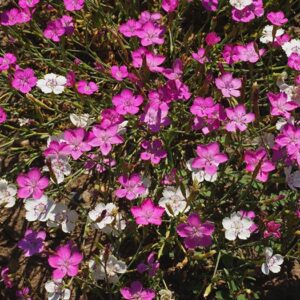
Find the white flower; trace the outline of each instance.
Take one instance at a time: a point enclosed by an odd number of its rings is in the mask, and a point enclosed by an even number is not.
[[[89,119],[90,115],[88,114],[83,114],[77,115],[73,113],[71,114],[70,115],[70,119],[73,125],[80,128],[84,128],[88,126],[91,122],[92,120]]]
[[[47,221],[55,205],[54,202],[45,195],[43,195],[39,200],[31,199],[26,199],[25,202],[26,215],[25,216],[26,220],[31,221],[35,221],[37,220],[43,222]]]
[[[269,25],[265,26],[262,32],[262,36],[260,37],[260,41],[265,44],[274,42],[273,41],[273,25]],[[284,34],[284,30],[282,29],[277,29],[275,34],[275,38],[280,36]]]
[[[239,213],[232,213],[230,217],[231,218],[227,217],[222,220],[222,224],[225,230],[225,238],[232,241],[236,239],[237,237],[240,239],[245,240],[249,238],[251,233],[250,227],[251,229],[251,227],[254,223],[250,218],[244,217]]]
[[[284,261],[282,256],[279,254],[277,254],[273,256],[273,251],[271,248],[267,247],[264,252],[265,252],[265,254],[266,262],[262,264],[261,269],[263,273],[263,274],[268,275],[270,271],[274,273],[279,273],[281,269],[281,266],[280,266],[283,262]]]
[[[126,222],[123,217],[121,213],[117,213],[114,220],[111,224],[106,225],[101,231],[106,234],[111,234],[114,236],[118,236],[126,227]]]
[[[78,216],[77,212],[73,210],[69,210],[65,204],[60,203],[56,204],[55,203],[55,208],[51,211],[47,224],[50,227],[57,227],[61,224],[62,231],[66,233],[69,233],[73,231],[75,227]]]
[[[128,123],[128,121],[124,121],[118,125],[118,134],[123,135],[126,133],[127,129],[126,127]]]
[[[282,48],[285,52],[288,58],[292,53],[296,53],[300,54],[300,39],[293,39],[288,42],[285,42],[282,46]]]
[[[187,203],[186,199],[187,198],[188,198],[190,193],[187,189],[186,193],[186,198],[184,196],[182,193],[180,188],[170,187],[168,187],[164,189],[163,193],[163,197],[160,199],[158,204],[166,209],[166,213],[170,216],[176,216],[181,213],[186,212],[191,208],[187,205]],[[169,206],[171,210],[170,212],[169,210]]]
[[[107,225],[111,224],[115,219],[115,215],[117,211],[118,211],[116,206],[112,203],[105,204],[101,203],[99,203],[95,208],[88,213],[88,215],[91,221],[93,221],[93,226],[97,229],[102,229]]]
[[[70,175],[71,173],[71,167],[69,163],[69,161],[67,157],[58,157],[60,158],[56,158],[50,159],[51,168],[55,176],[56,180],[58,184],[62,183],[64,181],[64,177]]]
[[[194,159],[191,159],[187,161],[186,165],[189,171],[190,170],[192,173],[192,180],[197,182],[199,183],[204,181],[212,182],[216,181],[217,177],[217,173],[216,173],[213,175],[208,174],[203,170],[195,168],[192,167],[191,164],[193,160]]]
[[[5,208],[9,208],[14,206],[16,201],[17,188],[16,185],[12,184],[8,184],[8,183],[6,180],[2,179],[0,179],[0,206],[4,205]]]
[[[284,168],[284,172],[286,177],[286,181],[288,185],[292,190],[296,191],[296,188],[300,188],[300,171],[296,171],[292,173],[291,174],[292,167],[290,166],[291,167],[286,167]]]
[[[99,258],[100,262],[98,263],[94,260],[90,260],[89,263],[89,268],[90,268],[92,272],[92,276],[94,280],[106,280],[111,283],[116,283],[118,280],[118,274],[122,274],[126,272],[127,268],[126,263],[121,260],[118,260],[114,255],[110,254],[107,259],[107,261],[106,262],[103,253],[101,253]]]
[[[45,288],[48,293],[48,300],[66,300],[70,299],[71,294],[69,289],[63,287],[63,284],[61,280],[54,280],[52,281],[47,281],[45,284]]]
[[[21,127],[26,125],[30,123],[31,119],[27,118],[18,118],[19,125],[21,126]]]
[[[232,6],[239,10],[241,10],[250,5],[253,3],[253,0],[231,0],[229,1]]]
[[[39,87],[42,91],[42,92],[47,94],[49,93],[60,94],[64,91],[64,87],[67,81],[67,79],[63,76],[57,75],[53,73],[49,73],[44,76],[44,79],[39,79],[37,82],[37,87]]]
[[[160,290],[158,294],[160,295],[160,298],[158,299],[163,300],[175,300],[175,298],[172,291],[171,291],[167,289],[164,289]]]

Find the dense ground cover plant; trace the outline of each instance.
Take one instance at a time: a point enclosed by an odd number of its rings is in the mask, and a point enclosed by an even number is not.
[[[264,283],[289,273],[299,259],[300,189],[300,128],[299,117],[300,95],[300,54],[299,23],[300,3],[296,0],[152,0],[148,1],[74,0],[55,1],[21,0],[0,2],[0,201],[2,213],[0,219],[0,294],[6,299],[237,299],[264,299]]]

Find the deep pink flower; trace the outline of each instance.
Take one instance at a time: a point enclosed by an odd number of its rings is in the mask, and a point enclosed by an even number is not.
[[[48,187],[49,183],[49,179],[46,177],[42,176],[41,171],[37,168],[31,168],[27,174],[25,173],[19,174],[16,180],[19,187],[18,192],[18,196],[19,198],[23,198],[28,199],[31,195],[33,199],[40,199],[43,195],[44,190]]]
[[[163,10],[167,12],[167,13],[171,13],[171,12],[175,11],[178,6],[179,2],[179,0],[162,0],[162,6]]]
[[[16,8],[12,8],[12,9],[7,10],[0,14],[0,24],[4,26],[13,26],[17,24],[19,24],[23,22],[23,17],[21,14],[21,10],[20,10]]]
[[[66,10],[70,11],[74,11],[81,10],[83,8],[85,1],[86,0],[64,0],[64,3]]]
[[[123,298],[127,300],[138,300],[136,299],[143,300],[151,300],[155,298],[155,291],[150,289],[144,289],[140,281],[135,281],[131,283],[130,288],[126,287],[121,289],[120,291]]]
[[[71,153],[71,149],[70,145],[65,142],[51,141],[49,145],[43,153],[46,158],[55,159],[59,159],[60,157],[64,157],[70,154]]]
[[[265,238],[269,238],[268,237],[272,236],[277,239],[279,239],[281,237],[281,233],[280,230],[281,224],[277,223],[274,221],[270,221],[265,224],[266,225],[266,229],[263,234],[264,239]]]
[[[1,106],[0,108],[0,124],[4,123],[6,121],[7,117],[7,115],[5,111]]]
[[[213,174],[217,173],[218,165],[227,161],[229,157],[225,154],[220,152],[219,145],[217,142],[213,142],[206,145],[198,145],[196,150],[198,157],[194,158],[192,162],[192,167],[195,168],[200,169],[204,169],[207,174],[211,175],[215,175]]]
[[[21,289],[16,292],[17,300],[31,300],[34,298],[31,298],[30,293],[30,289],[27,287],[25,287]]]
[[[209,11],[216,11],[218,8],[218,0],[201,0],[201,2],[204,8]]]
[[[300,54],[298,53],[292,53],[288,58],[288,66],[293,69],[297,71],[300,71]]]
[[[147,264],[143,263],[138,264],[137,269],[138,272],[142,274],[142,273],[147,272],[150,277],[153,277],[156,273],[158,270],[160,265],[158,261],[156,260],[155,259],[156,254],[155,252],[151,252],[148,257],[147,260]]]
[[[117,112],[116,110],[112,108],[107,108],[109,109],[105,109],[101,112],[101,116],[100,127],[105,128],[107,128],[114,125],[118,125],[122,123],[124,121],[124,117],[118,113]]]
[[[140,95],[135,96],[132,91],[128,89],[124,89],[121,93],[117,95],[112,98],[112,103],[115,105],[117,113],[121,115],[132,114],[137,114],[139,110],[139,106],[143,103],[143,97]]]
[[[84,80],[80,80],[77,84],[77,89],[78,93],[86,95],[91,95],[98,91],[98,87],[96,83],[92,81],[88,82]]]
[[[112,149],[112,145],[116,144],[120,144],[124,142],[124,140],[118,133],[118,126],[116,125],[111,126],[107,128],[103,128],[97,125],[92,128],[92,132],[94,136],[89,142],[90,145],[94,147],[99,147],[102,154],[102,155],[106,156],[110,153]]]
[[[19,7],[26,9],[24,8],[32,8],[36,6],[40,1],[41,0],[20,0],[18,1]]]
[[[209,61],[209,60],[206,55],[205,50],[204,48],[198,48],[197,52],[196,53],[192,53],[192,57],[196,60],[201,64],[204,64]]]
[[[161,160],[162,159],[167,157],[167,152],[163,148],[162,142],[159,140],[157,139],[152,142],[151,142],[144,140],[141,144],[142,148],[146,150],[142,152],[140,156],[142,160],[150,160],[153,165],[158,164]]]
[[[259,17],[263,16],[264,12],[263,1],[261,0],[253,0],[252,4],[245,7],[244,9],[240,10],[239,10],[235,8],[232,9],[232,19],[238,22],[248,23],[257,17]]]
[[[111,69],[111,73],[112,77],[116,79],[117,81],[121,81],[127,77],[128,77],[128,71],[126,66],[112,66]]]
[[[133,200],[146,193],[147,189],[144,183],[143,182],[142,178],[139,174],[135,173],[130,176],[124,175],[122,175],[118,178],[118,182],[122,185],[122,188],[117,189],[115,193],[115,195],[119,198],[125,198],[129,200]]]
[[[140,23],[133,19],[129,19],[127,22],[120,25],[119,30],[124,36],[128,37],[132,37],[137,36],[138,29],[139,30],[142,26]]]
[[[187,249],[194,249],[197,247],[209,247],[212,243],[212,235],[215,229],[214,224],[211,222],[205,221],[207,222],[202,223],[198,214],[197,213],[193,213],[189,215],[186,223],[182,223],[177,226],[176,231],[179,236],[184,238],[184,244]]]
[[[211,32],[206,35],[205,40],[207,45],[212,46],[218,44],[221,40],[221,39],[217,34],[216,32]]]
[[[0,274],[6,288],[12,288],[13,286],[13,280],[12,282],[9,272],[9,268],[7,267],[3,267],[5,268],[1,269],[1,273]]]
[[[72,246],[71,243],[66,243],[68,244],[58,247],[54,255],[50,255],[48,259],[48,262],[51,267],[55,269],[52,274],[52,278],[55,280],[58,280],[63,278],[67,275],[73,277],[77,275],[78,271],[79,265],[83,258],[83,256],[77,249],[77,248]]]
[[[44,231],[40,231],[36,232],[31,229],[27,229],[23,238],[23,239],[18,242],[18,247],[22,249],[24,252],[25,257],[28,257],[32,256],[37,253],[41,253],[43,251],[44,247],[44,241],[46,237],[46,232]]]
[[[180,80],[183,74],[183,64],[181,60],[180,59],[176,59],[173,64],[173,68],[171,69],[167,68],[162,71],[162,73],[167,79],[172,80]]]
[[[147,46],[156,44],[161,45],[164,43],[164,37],[163,37],[165,30],[162,26],[155,24],[152,22],[148,22],[143,25],[141,29],[137,31],[137,35],[141,40],[142,47],[143,46]]]
[[[2,56],[4,57],[0,57],[0,71],[4,71],[9,69],[11,64],[14,64],[16,61],[17,60],[15,55],[11,53],[6,53]]]
[[[271,12],[267,14],[267,18],[272,24],[280,27],[288,22],[288,19],[287,19],[282,11],[277,11],[279,12]]]
[[[59,42],[61,38],[65,33],[65,29],[61,19],[55,19],[57,20],[53,20],[47,23],[47,26],[43,33],[43,34],[46,38],[50,39],[55,42]]]
[[[37,83],[37,79],[35,76],[33,69],[29,68],[25,68],[27,69],[19,69],[15,71],[12,82],[12,86],[16,89],[23,93],[29,93],[36,84]]]
[[[67,81],[65,86],[69,87],[73,87],[75,85],[76,81],[76,73],[73,71],[69,71],[66,75],[66,77]]]
[[[142,203],[141,206],[134,206],[131,208],[131,212],[133,215],[137,224],[140,225],[147,225],[152,224],[160,226],[162,222],[162,215],[164,214],[165,210],[165,209],[159,206],[156,206],[150,198],[147,198],[149,199],[145,199]]]
[[[233,74],[228,72],[226,72],[223,74],[215,80],[216,85],[218,89],[222,92],[223,96],[228,98],[233,97],[238,97],[240,96],[240,92],[239,89],[240,89],[242,85],[242,81],[241,80],[237,78],[233,78]]]
[[[230,65],[239,61],[240,59],[240,53],[238,49],[238,46],[229,44],[226,44],[223,49],[222,54],[223,57],[226,63]]]
[[[87,151],[91,150],[91,145],[89,145],[86,139],[86,131],[82,128],[78,128],[76,129],[71,129],[64,132],[64,139],[70,146],[70,153],[74,160],[75,160],[79,159],[82,154]]]
[[[146,59],[146,63],[148,67],[151,72],[161,72],[163,69],[164,68],[159,66],[166,60],[165,56],[157,54],[152,53],[154,52],[148,51],[147,51],[145,55]]]
[[[139,47],[139,48],[131,52],[132,61],[132,65],[136,68],[141,68],[143,64],[143,60],[146,55],[146,53],[150,53],[149,52],[145,47]]]
[[[244,160],[246,164],[246,170],[253,173],[259,165],[259,169],[257,175],[256,174],[256,179],[262,182],[266,182],[268,180],[268,176],[271,171],[275,170],[275,166],[267,157],[267,153],[265,149],[262,148],[255,151],[245,151],[244,156]]]
[[[277,94],[269,92],[267,95],[269,100],[271,104],[271,115],[276,116],[282,116],[287,119],[289,119],[291,115],[290,112],[291,111],[295,110],[298,106],[298,104],[297,103],[293,101],[289,101],[287,95],[283,92],[281,92]]]
[[[70,35],[74,32],[74,24],[73,19],[72,17],[67,15],[63,15],[60,19],[60,20],[62,24],[63,29],[64,27],[65,33],[63,34]]]
[[[225,109],[227,117],[228,117],[229,121],[226,125],[226,130],[230,132],[236,132],[238,128],[240,131],[244,131],[248,128],[246,124],[253,122],[255,119],[255,115],[252,113],[246,113],[246,109],[244,104],[240,104],[233,108],[227,108]]]

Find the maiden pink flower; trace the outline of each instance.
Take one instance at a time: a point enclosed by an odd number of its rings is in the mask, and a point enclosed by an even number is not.
[[[22,23],[22,19],[21,10],[20,10],[16,8],[12,8],[12,9],[7,10],[0,14],[0,24],[4,26],[14,26],[14,25]]]
[[[18,247],[22,249],[24,252],[25,257],[29,257],[32,256],[37,253],[41,253],[43,251],[44,247],[44,241],[46,237],[46,233],[45,231],[41,231],[37,232],[32,230],[33,229],[27,229],[23,238],[23,239],[18,242]]]
[[[67,35],[71,35],[74,31],[74,24],[73,19],[72,17],[67,15],[63,15],[60,19],[60,20],[65,31],[66,36]]]
[[[27,69],[20,69],[16,70],[13,76],[12,85],[14,88],[25,94],[30,92],[35,85],[36,87],[37,79],[35,76],[33,69],[29,68],[25,68]]]
[[[83,255],[78,251],[76,247],[72,246],[71,243],[66,243],[68,244],[58,247],[54,255],[50,255],[48,259],[48,262],[51,267],[55,269],[52,274],[52,278],[55,280],[58,280],[63,278],[67,275],[73,277],[77,275],[78,271],[79,265],[83,258]]]
[[[300,71],[300,54],[298,53],[292,53],[288,58],[288,66],[293,69],[297,71]]]
[[[218,1],[220,0],[201,0],[201,2],[204,8],[209,11],[216,11],[218,8]]]
[[[272,24],[280,27],[288,22],[288,19],[287,19],[282,11],[277,11],[279,12],[271,12],[267,14],[267,18]]]
[[[142,148],[146,150],[142,152],[140,156],[142,160],[150,160],[153,165],[158,164],[161,160],[162,159],[167,157],[167,152],[163,148],[162,142],[159,140],[157,139],[152,142],[144,140],[141,144]]]
[[[147,46],[156,44],[161,45],[164,43],[164,39],[163,34],[164,36],[165,29],[159,25],[157,25],[152,22],[148,22],[143,25],[141,29],[137,31],[137,35],[141,40],[142,47],[143,46]]]
[[[140,225],[147,225],[152,224],[160,226],[162,222],[162,215],[164,214],[165,210],[165,209],[159,206],[156,206],[150,198],[147,198],[149,199],[145,199],[142,203],[141,206],[134,206],[131,208],[131,212],[133,215],[137,224]]]
[[[156,260],[155,259],[156,254],[155,252],[151,252],[148,257],[147,260],[147,264],[143,263],[138,264],[137,269],[138,272],[142,274],[142,273],[147,272],[150,277],[153,277],[156,273],[158,270],[160,265],[158,261]]]
[[[216,141],[211,143],[206,145],[198,145],[196,150],[198,157],[194,159],[193,158],[192,165],[191,163],[192,168],[200,169],[204,169],[206,173],[210,175],[215,175],[213,174],[217,173],[218,165],[227,161],[229,157],[225,154],[220,152],[219,145]]]
[[[40,199],[43,195],[44,190],[48,187],[49,183],[49,179],[46,177],[42,176],[41,171],[37,168],[32,168],[27,174],[23,173],[24,174],[19,174],[16,180],[19,187],[18,192],[18,197],[26,199],[32,196],[33,199]]]
[[[275,170],[275,166],[272,162],[268,160],[267,155],[267,153],[265,149],[262,148],[255,151],[245,151],[244,158],[244,160],[246,164],[246,170],[253,173],[259,165],[259,169],[258,172],[256,176],[256,179],[262,182],[266,182],[268,179],[269,173],[274,170]]]
[[[150,289],[144,289],[140,281],[135,281],[131,283],[130,288],[126,287],[121,289],[120,291],[123,298],[127,300],[137,300],[135,299],[144,300],[151,300],[155,298],[155,291]]]
[[[227,117],[228,117],[229,121],[225,126],[227,131],[232,132],[236,132],[238,128],[240,131],[244,131],[248,128],[246,124],[253,122],[255,119],[255,115],[252,113],[246,113],[246,109],[244,104],[240,104],[233,108],[227,108],[225,109]]]
[[[132,37],[137,36],[138,31],[142,26],[142,24],[133,19],[129,19],[127,22],[120,25],[119,30],[125,37]]]
[[[208,46],[212,46],[218,44],[221,40],[221,39],[217,34],[216,32],[211,32],[207,34],[205,38],[206,43]]]
[[[135,96],[132,91],[128,89],[124,89],[121,93],[113,97],[112,102],[115,105],[117,113],[121,115],[132,114],[137,114],[139,110],[139,106],[143,103],[143,97],[140,95]]]
[[[206,55],[205,50],[205,48],[198,48],[197,52],[193,53],[192,52],[192,57],[201,64],[204,64],[209,61],[209,60]]]
[[[5,111],[1,106],[0,108],[0,124],[4,123],[6,121],[7,117],[7,115]]]
[[[194,249],[197,247],[206,247],[212,245],[212,235],[215,229],[214,224],[211,222],[205,221],[207,222],[202,223],[198,214],[197,213],[193,213],[189,215],[186,223],[182,223],[177,226],[176,231],[179,236],[184,238],[184,244],[187,249]]]
[[[152,13],[148,11],[142,11],[140,15],[138,20],[141,25],[142,23],[142,25],[148,22],[150,22],[157,23],[162,17],[161,13],[155,12]]]
[[[259,49],[258,51],[256,50],[257,46],[255,48],[255,43],[253,42],[251,42],[243,46],[241,45],[236,46],[236,50],[238,51],[238,57],[240,61],[248,62],[252,63],[256,63],[262,56],[265,52],[265,49]]]
[[[61,19],[57,19],[47,23],[47,27],[46,28],[43,32],[44,37],[45,37],[55,42],[59,42],[61,38],[65,33],[65,29]]]
[[[126,66],[112,66],[111,69],[111,73],[112,77],[118,81],[121,81],[127,77],[128,77],[128,71]]]
[[[269,92],[267,95],[269,100],[271,104],[271,115],[276,116],[282,116],[287,119],[291,118],[291,113],[289,113],[299,107],[297,103],[293,101],[289,101],[287,94],[283,92],[281,92],[277,94]]]
[[[232,19],[238,22],[248,23],[257,17],[259,17],[263,16],[264,12],[263,1],[261,0],[253,0],[252,3],[241,10],[237,9],[236,8],[232,9]]]
[[[27,8],[33,8],[41,1],[39,0],[20,0],[18,1],[19,7],[20,7],[24,9]]]
[[[98,91],[98,87],[96,83],[92,81],[88,82],[84,80],[80,80],[77,84],[77,89],[78,93],[86,95],[91,95]]]
[[[167,13],[171,13],[171,12],[175,11],[178,6],[179,2],[179,0],[162,0],[162,6],[163,10],[167,12]]]
[[[241,93],[240,93],[239,89],[240,89],[242,85],[242,81],[241,80],[237,78],[233,78],[233,74],[228,72],[226,72],[223,74],[215,80],[216,85],[218,89],[222,92],[223,96],[228,98],[233,97],[239,97]]]
[[[222,53],[223,59],[224,59],[226,63],[230,65],[239,61],[240,59],[240,53],[238,47],[239,46],[228,44],[224,46]]]
[[[10,276],[9,272],[10,272],[8,267],[5,267],[1,269],[1,274],[0,272],[1,278],[2,279],[1,282],[3,279],[4,284],[6,288],[12,288],[13,286],[13,282]]]
[[[161,64],[165,61],[166,57],[162,55],[157,54],[157,55],[150,51],[147,51],[145,55],[146,59],[146,63],[148,67],[151,72],[159,72],[163,71],[163,67],[160,67]],[[141,61],[141,65],[142,67],[142,63]]]
[[[83,8],[85,1],[86,0],[64,0],[64,3],[66,10],[70,11],[74,11],[81,10]]]
[[[10,65],[15,64],[16,60],[17,60],[15,55],[11,53],[6,53],[2,56],[4,57],[0,57],[0,71],[5,71],[9,69],[10,67]]]
[[[70,145],[65,142],[61,141],[62,142],[57,141],[53,140],[55,141],[51,141],[46,149],[43,153],[46,158],[54,159],[58,159],[61,157],[65,157],[69,155],[71,151],[71,149]]]
[[[281,233],[280,230],[281,224],[277,223],[274,221],[270,221],[265,224],[266,225],[266,229],[263,234],[264,239],[265,238],[269,238],[268,237],[272,236],[277,239],[279,239],[281,237]]]

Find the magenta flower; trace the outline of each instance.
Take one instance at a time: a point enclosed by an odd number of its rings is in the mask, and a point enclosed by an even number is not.
[[[147,161],[145,160],[150,160],[153,165],[158,164],[161,160],[162,159],[167,157],[167,152],[163,148],[162,142],[159,140],[157,139],[152,142],[151,142],[144,140],[141,144],[142,148],[146,150],[142,152],[140,156],[141,159]]]
[[[280,230],[281,224],[277,223],[274,221],[270,221],[266,223],[266,229],[263,234],[264,239],[265,238],[269,238],[268,237],[272,236],[277,239],[279,239],[281,237],[281,233]]]
[[[66,35],[71,35],[74,31],[74,24],[73,19],[72,17],[67,15],[63,15],[60,19]]]
[[[162,18],[161,14],[157,12],[152,13],[148,11],[142,11],[138,19],[139,23],[144,24],[148,22],[152,22],[155,23]]]
[[[7,119],[7,115],[5,111],[1,106],[0,109],[0,124],[4,123]]]
[[[16,292],[17,300],[31,300],[34,298],[31,298],[30,293],[30,289],[27,287],[25,287],[21,289]]]
[[[87,151],[91,150],[91,147],[86,140],[86,131],[82,128],[78,128],[76,129],[71,129],[64,132],[64,140],[69,144],[70,148],[70,153],[74,160],[75,160],[79,159],[82,154]]]
[[[67,275],[73,277],[77,275],[78,271],[79,265],[83,258],[83,256],[77,249],[77,248],[72,246],[71,243],[66,243],[68,244],[58,247],[55,254],[54,255],[50,255],[48,259],[48,262],[51,267],[55,269],[52,274],[52,278],[55,280],[58,280],[63,278]]]
[[[217,173],[218,165],[227,161],[228,159],[227,155],[220,152],[219,145],[217,142],[213,142],[206,145],[198,145],[196,150],[198,157],[192,160],[192,167],[196,169],[204,169],[206,173],[210,175],[215,175],[213,174]]]
[[[177,226],[176,230],[179,236],[184,238],[184,244],[187,249],[194,249],[197,247],[206,247],[212,245],[212,235],[215,229],[214,224],[211,222],[205,221],[207,222],[202,223],[198,214],[197,213],[193,213],[189,215],[186,223],[182,223]]]
[[[288,66],[293,69],[297,71],[300,71],[300,54],[298,53],[293,53],[289,56],[288,61]]]
[[[255,119],[255,115],[252,113],[246,113],[246,109],[244,104],[240,104],[233,108],[227,108],[225,109],[227,117],[228,117],[229,121],[226,125],[226,130],[230,132],[236,132],[238,128],[240,131],[244,131],[248,128],[246,124],[253,122]]]
[[[146,193],[147,189],[143,182],[142,178],[139,174],[135,173],[130,176],[130,177],[126,175],[123,175],[118,178],[118,182],[121,184],[123,188],[120,188],[116,190],[115,195],[119,198],[125,198],[129,200],[133,200]]]
[[[201,0],[201,2],[204,8],[209,11],[216,11],[218,8],[218,1],[220,0]]]
[[[132,91],[128,89],[124,89],[121,93],[113,97],[112,102],[115,105],[117,113],[121,115],[130,114],[134,114],[138,113],[139,109],[139,107],[143,102],[143,97],[140,95],[135,96]]]
[[[32,230],[33,229],[27,229],[23,238],[23,239],[18,242],[18,247],[24,251],[24,253],[25,257],[29,257],[32,256],[37,253],[41,253],[43,251],[44,247],[44,241],[46,237],[46,233],[45,231],[41,231],[37,232]]]
[[[19,7],[20,7],[24,9],[28,8],[32,8],[36,6],[39,2],[41,0],[20,0],[18,1]]]
[[[183,64],[181,60],[180,59],[176,59],[173,64],[173,68],[171,69],[167,68],[162,71],[162,73],[167,79],[172,80],[180,80],[183,74]]]
[[[80,80],[77,84],[77,89],[78,93],[86,95],[91,95],[98,91],[98,87],[96,83],[92,81],[88,82],[83,80]]]
[[[64,157],[69,155],[71,151],[71,146],[65,142],[51,141],[49,145],[43,153],[45,157],[53,159],[59,159],[60,157]]]
[[[12,82],[12,86],[17,90],[25,94],[30,92],[35,85],[36,87],[37,79],[35,76],[33,69],[29,68],[25,68],[27,69],[19,69],[15,71]]]
[[[222,92],[223,96],[229,98],[232,96],[234,97],[238,97],[240,96],[240,92],[239,89],[240,89],[242,85],[242,81],[240,79],[234,78],[233,79],[233,74],[228,72],[226,72],[223,74],[215,80],[216,85],[218,89]]]
[[[263,16],[264,12],[263,1],[261,0],[253,0],[252,4],[245,7],[245,8],[241,10],[235,9],[237,8],[232,9],[232,19],[238,22],[247,23],[251,21],[257,17],[259,17]]]
[[[111,73],[112,77],[116,79],[117,81],[121,81],[127,77],[128,77],[128,71],[126,66],[112,66],[111,69]]]
[[[229,44],[228,44],[224,46],[222,53],[223,59],[224,59],[226,63],[230,65],[239,61],[240,59],[240,54],[238,46]]]
[[[279,12],[271,12],[267,14],[267,18],[272,24],[280,27],[288,22],[288,19],[287,19],[282,11],[277,11]]]
[[[97,125],[92,128],[92,132],[94,136],[89,142],[90,145],[94,147],[99,147],[102,154],[102,155],[106,156],[110,153],[112,149],[112,145],[116,144],[120,144],[124,142],[124,140],[118,133],[118,126],[116,125],[111,126],[107,128],[103,128]]]
[[[137,34],[138,30],[142,27],[141,23],[133,19],[129,19],[127,22],[120,25],[119,30],[125,37],[132,37],[137,36]]]
[[[207,98],[200,97],[196,97],[194,100],[193,104],[190,109],[190,112],[194,115],[200,117],[205,117],[213,113],[214,111],[215,104],[212,97],[205,97]]]
[[[163,69],[164,68],[159,66],[166,60],[165,56],[157,54],[152,53],[154,52],[147,51],[145,55],[146,59],[146,63],[148,67],[151,72],[161,72]],[[142,62],[144,61],[141,61],[141,65],[142,67]],[[140,59],[143,60],[143,58]]]
[[[13,26],[17,24],[19,24],[23,22],[23,18],[21,14],[21,10],[20,10],[16,8],[12,8],[12,9],[7,10],[0,14],[0,24],[4,26]]]
[[[61,38],[65,33],[65,29],[61,19],[55,19],[57,20],[53,20],[47,23],[47,27],[46,28],[43,32],[44,37],[45,37],[55,42],[59,42]]]
[[[66,10],[70,11],[74,11],[81,10],[83,8],[85,1],[86,0],[64,0],[64,3]]]
[[[167,13],[171,13],[171,12],[175,11],[178,6],[179,2],[178,0],[162,0],[162,6],[163,10],[167,12]]]
[[[10,268],[6,267],[2,269],[1,270],[1,274],[0,272],[1,278],[3,281],[6,288],[12,288],[13,286],[13,281],[12,281],[9,273],[9,269]]]
[[[124,121],[124,117],[117,113],[118,112],[114,109],[110,108],[109,109],[105,109],[101,112],[101,116],[100,127],[107,128],[110,126],[114,125],[118,125],[122,123]]]
[[[144,289],[140,281],[135,281],[131,283],[130,288],[126,287],[121,289],[120,291],[123,298],[127,300],[137,300],[135,299],[144,300],[151,300],[155,298],[155,291],[154,291],[150,289]]]
[[[165,42],[163,37],[165,30],[164,28],[151,22],[148,22],[143,25],[141,29],[137,31],[137,35],[141,40],[142,47],[143,46],[147,46],[156,44],[161,45]]]
[[[221,40],[221,39],[217,34],[216,32],[211,32],[207,34],[205,38],[206,43],[208,46],[212,46],[218,44]]]
[[[201,64],[204,64],[209,61],[209,60],[206,55],[206,50],[203,48],[198,48],[197,52],[196,53],[192,53],[192,57],[196,60]]]
[[[137,269],[138,272],[142,274],[142,273],[147,272],[150,277],[153,277],[156,273],[158,270],[160,265],[158,261],[156,260],[155,259],[156,254],[155,252],[151,252],[148,257],[147,260],[147,264],[143,263],[138,264]]]
[[[10,65],[14,64],[16,61],[17,60],[15,55],[11,53],[6,53],[2,56],[4,57],[0,57],[0,71],[5,71],[9,69]]]
[[[160,226],[162,222],[162,215],[164,214],[165,210],[165,209],[159,206],[156,206],[150,198],[147,198],[149,199],[145,199],[142,203],[141,206],[134,206],[131,208],[131,212],[133,215],[137,224],[140,225],[147,225],[152,224]]]
[[[49,179],[47,177],[43,177],[40,170],[37,168],[33,168],[26,174],[19,174],[16,180],[19,187],[18,192],[18,196],[19,198],[23,198],[28,199],[31,195],[33,199],[40,199],[43,195],[44,190],[48,187],[49,183]]]
[[[267,155],[267,153],[265,149],[262,148],[255,151],[245,151],[244,158],[244,160],[246,164],[246,170],[249,172],[254,172],[259,165],[259,169],[258,172],[256,176],[256,179],[262,182],[266,182],[268,179],[269,173],[274,170],[275,170],[275,166],[272,162],[268,160]]]
[[[293,101],[289,101],[287,95],[283,92],[277,94],[269,92],[267,95],[269,100],[271,104],[271,115],[276,116],[282,116],[287,119],[291,117],[290,111],[292,111],[299,107],[297,103]]]

